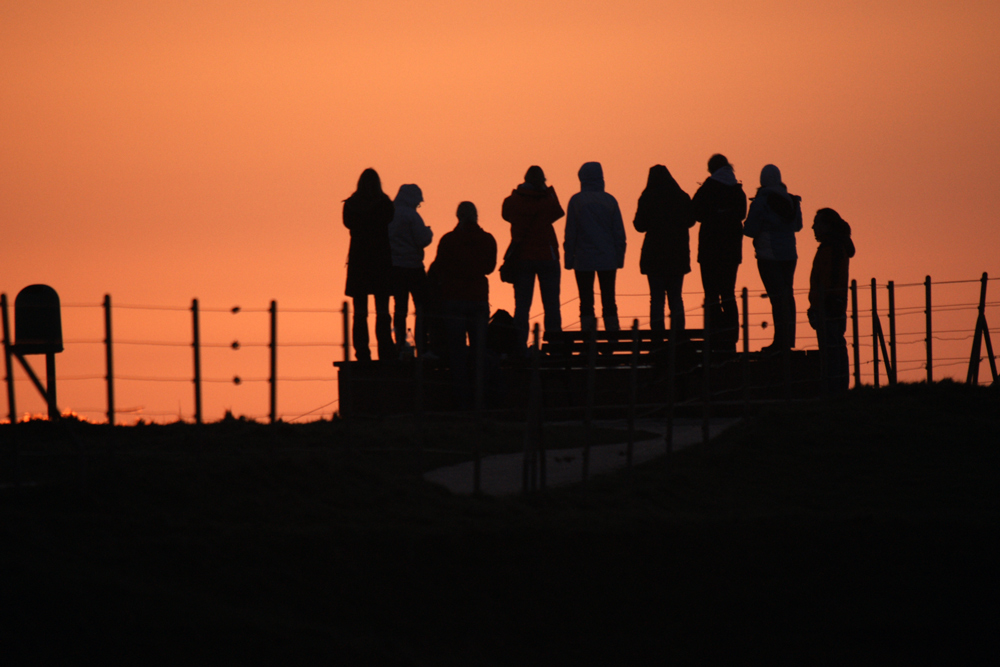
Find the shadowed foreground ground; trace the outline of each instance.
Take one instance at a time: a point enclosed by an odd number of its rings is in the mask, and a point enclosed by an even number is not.
[[[0,498],[0,638],[5,665],[89,659],[103,663],[260,662],[366,664],[712,663],[757,660],[800,664],[887,663],[994,663],[1000,619],[997,535],[1000,521],[1000,391],[946,384],[853,392],[841,400],[768,409],[715,442],[636,469],[536,498],[458,498],[420,480],[420,471],[462,460],[472,434],[481,434],[486,451],[516,450],[523,442],[517,425],[433,424],[424,432],[413,423],[262,425],[232,420],[199,428],[183,424],[115,429],[76,423],[67,427],[40,422],[0,427],[4,454]],[[578,428],[549,431],[549,445],[571,444],[582,436]],[[10,453],[16,436],[21,479],[36,485],[16,488]]]

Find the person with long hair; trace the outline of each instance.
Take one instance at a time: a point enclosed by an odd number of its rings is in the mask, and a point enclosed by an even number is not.
[[[368,168],[362,172],[355,192],[343,202],[343,223],[350,232],[350,240],[345,294],[353,299],[354,312],[352,335],[356,361],[370,361],[368,322],[368,295],[374,296],[376,312],[375,330],[380,360],[392,359],[397,355],[392,336],[391,316],[389,311],[390,277],[392,259],[388,228],[394,217],[393,201],[383,192],[379,175],[374,169]]]
[[[526,172],[524,180],[502,203],[502,217],[511,224],[511,252],[517,255],[513,259],[516,265],[514,286],[515,310],[513,318],[520,350],[526,350],[529,330],[529,316],[532,303],[536,275],[544,310],[544,325],[546,335],[561,332],[560,289],[561,272],[558,241],[552,224],[565,215],[554,188],[546,185],[546,177],[540,166],[532,165]]]
[[[760,275],[770,301],[774,326],[773,342],[763,348],[762,352],[781,352],[795,347],[796,331],[796,307],[794,295],[794,274],[797,261],[795,234],[802,229],[801,197],[790,194],[782,180],[781,173],[777,166],[770,164],[764,166],[760,175],[760,187],[751,202],[743,233],[752,238]]]
[[[650,330],[663,332],[665,323],[665,303],[669,301],[671,331],[682,331],[685,327],[685,314],[682,292],[684,276],[691,271],[689,232],[695,221],[690,198],[678,184],[664,165],[656,165],[650,168],[646,187],[640,196],[633,224],[636,230],[645,234],[640,257],[640,272],[647,276],[650,292]]]

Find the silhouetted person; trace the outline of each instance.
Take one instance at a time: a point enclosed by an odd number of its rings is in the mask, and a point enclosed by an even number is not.
[[[514,321],[520,349],[524,350],[527,346],[530,311],[533,299],[535,278],[537,275],[544,311],[545,334],[561,332],[560,289],[561,271],[557,238],[552,224],[565,214],[553,187],[547,185],[543,170],[537,166],[530,166],[525,175],[525,180],[502,203],[502,217],[511,224],[511,238],[516,247],[517,271],[514,286],[515,306]]]
[[[739,335],[739,316],[735,294],[738,269],[742,261],[743,227],[742,222],[747,214],[747,198],[741,184],[736,179],[733,168],[725,156],[716,153],[708,161],[709,178],[699,187],[692,200],[696,219],[700,222],[698,256],[702,282],[712,330],[712,345],[715,350],[735,351]]]
[[[794,275],[797,259],[795,233],[802,229],[801,197],[789,194],[777,166],[768,164],[761,170],[760,187],[751,202],[743,234],[752,237],[760,275],[770,300],[774,327],[774,338],[772,344],[764,347],[763,352],[774,352],[787,350],[794,347],[796,334],[796,308],[793,289]]]
[[[477,209],[472,202],[465,201],[459,204],[457,211],[458,223],[454,229],[441,238],[431,270],[440,286],[449,360],[455,384],[456,401],[460,407],[468,407],[473,395],[473,373],[470,373],[469,348],[476,352],[481,336],[485,337],[489,315],[489,285],[487,277],[496,267],[497,246],[494,237],[479,226]]]
[[[646,187],[639,199],[633,224],[636,230],[645,234],[640,257],[640,272],[647,276],[650,292],[650,329],[663,332],[665,323],[665,302],[669,300],[671,329],[677,331],[685,329],[685,314],[682,293],[684,275],[690,272],[689,229],[695,222],[690,198],[677,183],[664,165],[657,165],[650,168]]]
[[[391,329],[391,317],[389,311],[391,256],[388,228],[394,216],[393,203],[382,190],[379,176],[374,169],[364,169],[359,179],[357,189],[343,204],[343,223],[350,231],[351,240],[348,257],[347,279],[345,293],[353,299],[354,313],[352,333],[356,360],[368,362],[371,358],[367,320],[369,294],[374,296],[376,311],[376,333],[379,360],[395,358],[395,350]]]
[[[432,241],[433,233],[416,210],[423,200],[421,189],[416,184],[405,184],[400,187],[394,202],[395,214],[389,228],[389,233],[392,257],[391,285],[394,304],[395,343],[401,353],[406,345],[408,302],[412,294],[415,314],[414,339],[418,354],[424,354],[426,342],[424,314],[424,298],[426,286],[426,275],[423,264],[424,250]]]
[[[851,228],[834,209],[824,208],[817,211],[812,228],[819,245],[814,260],[810,277],[809,308],[807,312],[810,325],[815,329],[819,346],[825,366],[826,390],[833,393],[847,390],[849,385],[848,351],[845,336],[847,320],[847,307],[849,272],[849,261],[855,254],[855,247],[851,239]]]
[[[615,331],[620,329],[615,298],[616,270],[623,267],[626,248],[626,238],[622,216],[616,199],[604,190],[603,171],[600,162],[586,162],[578,172],[582,190],[568,201],[564,244],[565,268],[574,270],[579,293],[581,329],[587,331],[597,329],[594,307],[594,280],[596,272],[600,284],[603,322],[606,330]]]

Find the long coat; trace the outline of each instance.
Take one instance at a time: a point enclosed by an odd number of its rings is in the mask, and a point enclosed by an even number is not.
[[[695,221],[690,197],[677,185],[664,166],[658,165],[661,170],[652,169],[649,183],[639,200],[633,224],[636,230],[645,234],[640,256],[640,272],[645,275],[684,275],[691,271],[689,232]]]
[[[351,239],[348,256],[348,267],[345,294],[350,297],[361,297],[370,294],[388,294],[390,290],[389,277],[392,261],[388,229],[394,215],[394,204],[386,194],[382,193],[372,199],[354,194],[343,203],[343,223],[350,231]]]

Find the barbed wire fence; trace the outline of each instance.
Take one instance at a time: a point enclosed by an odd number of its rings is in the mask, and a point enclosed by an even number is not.
[[[253,420],[288,421],[332,417],[339,409],[338,374],[330,362],[349,359],[349,308],[280,308],[273,300],[267,308],[203,307],[195,298],[189,306],[163,306],[143,304],[113,304],[109,294],[101,303],[66,303],[61,307],[87,315],[91,335],[65,339],[66,349],[105,363],[91,372],[58,375],[58,381],[85,384],[92,404],[72,408],[74,413],[89,420],[118,423],[122,420],[205,421],[203,404],[205,387],[252,386],[267,387],[266,410],[240,415]],[[854,386],[951,378],[978,383],[983,360],[996,375],[991,339],[1000,329],[987,324],[1000,322],[1000,298],[989,299],[988,283],[998,280],[984,275],[979,279],[902,283],[871,281],[867,289],[852,283],[848,313],[848,342]],[[765,292],[748,293],[740,307],[742,337],[751,352],[770,342],[771,313]],[[129,396],[137,395],[136,386],[177,385],[178,411],[148,410],[140,400],[138,405],[118,405],[116,393],[123,384],[129,387]],[[202,340],[203,318],[220,320],[264,316],[262,321],[253,322],[254,336],[246,340],[220,338],[219,333]],[[315,383],[323,387],[314,401],[293,411],[280,411],[281,385]],[[649,323],[648,294],[619,293],[619,321]],[[162,337],[128,332],[144,329],[128,324],[120,337],[114,323],[130,315],[170,317]],[[808,289],[794,290],[797,303],[797,350],[817,350],[816,338],[805,317]],[[278,335],[279,319],[291,316],[314,318],[313,324],[295,329],[321,331],[319,340],[282,340]],[[264,359],[253,358],[251,372],[222,376],[222,353],[233,355],[243,349],[267,353]],[[319,370],[310,374],[279,374],[279,362],[298,351],[314,352],[306,367]],[[6,378],[9,389],[8,420],[18,421],[13,386],[27,386],[32,380],[15,371],[8,358]],[[703,310],[701,291],[684,292],[686,315],[690,326]],[[710,363],[708,371],[717,372],[740,361],[731,359]],[[544,315],[539,303],[529,318],[535,323]],[[93,335],[93,322],[103,321],[103,335]],[[177,369],[169,373],[149,373],[149,367]],[[563,326],[569,331],[580,326],[578,319]],[[561,303],[564,310],[578,300],[574,297]],[[727,398],[721,394],[697,400]],[[103,393],[103,408],[95,405]],[[152,357],[166,362],[154,365]],[[179,332],[189,326],[187,337]],[[12,342],[5,333],[5,347]]]

